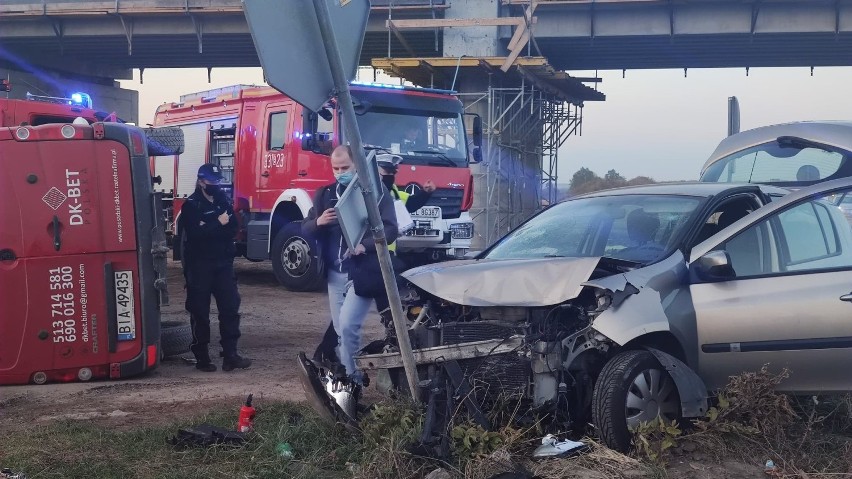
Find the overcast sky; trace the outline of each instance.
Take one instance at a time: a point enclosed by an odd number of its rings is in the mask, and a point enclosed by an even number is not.
[[[598,72],[604,81],[597,87],[607,95],[606,102],[588,102],[584,109],[583,136],[569,138],[560,151],[560,183],[567,183],[573,173],[583,165],[602,175],[612,168],[628,178],[644,174],[659,180],[696,179],[702,164],[727,132],[727,98],[737,95],[740,105],[742,130],[769,124],[802,120],[852,120],[852,95],[847,93],[852,81],[852,68],[816,68],[812,77],[809,68],[751,68],[748,78],[744,69],[689,70],[685,79],[683,70],[628,70],[624,79],[621,71]],[[121,81],[121,87],[139,90],[140,123],[152,122],[155,106],[167,101],[176,101],[181,94],[217,88],[234,84],[262,84],[263,78],[260,68],[213,69],[211,83],[207,83],[207,70],[201,69],[161,70],[149,69],[144,72],[144,84],[140,84],[138,69],[134,74],[134,81]],[[589,76],[596,72],[569,72],[577,76]]]

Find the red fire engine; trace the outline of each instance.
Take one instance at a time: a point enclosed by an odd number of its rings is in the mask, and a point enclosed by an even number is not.
[[[271,88],[241,85],[181,96],[179,103],[163,104],[157,109],[154,126],[179,126],[183,131],[186,149],[180,156],[152,158],[152,174],[164,180],[155,188],[162,191],[172,226],[183,202],[195,189],[197,167],[206,162],[218,165],[225,176],[222,188],[232,197],[241,224],[236,240],[240,254],[253,261],[271,260],[278,281],[290,290],[316,290],[324,281],[311,243],[302,238],[299,221],[308,214],[315,189],[334,181],[329,159],[333,147],[345,140],[338,111],[333,99],[317,114],[303,109],[298,103]],[[468,211],[474,201],[462,102],[450,91],[353,83],[351,90],[365,147],[399,154],[403,159],[396,177],[399,188],[411,192],[430,179],[438,186],[425,206],[412,215],[416,225],[397,241],[397,253],[408,258],[410,264],[462,256],[469,250],[474,228]],[[473,142],[477,146],[469,155],[480,158],[478,147],[481,142],[481,122],[475,116]]]

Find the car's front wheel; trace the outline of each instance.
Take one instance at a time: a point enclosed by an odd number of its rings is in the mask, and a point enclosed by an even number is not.
[[[668,421],[680,418],[680,401],[676,385],[671,377],[650,352],[643,350],[624,351],[612,358],[604,367],[594,387],[592,406],[593,421],[603,442],[611,448],[625,453],[631,448],[632,430],[644,422],[650,422],[659,416]]]

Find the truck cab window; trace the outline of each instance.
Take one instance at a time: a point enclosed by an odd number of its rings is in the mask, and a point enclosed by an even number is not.
[[[278,112],[270,114],[269,121],[268,139],[267,150],[276,150],[283,149],[287,136],[287,112]]]

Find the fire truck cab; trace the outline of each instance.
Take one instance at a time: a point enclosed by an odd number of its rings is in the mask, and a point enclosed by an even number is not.
[[[278,281],[288,289],[300,291],[317,290],[324,280],[313,242],[301,235],[301,221],[309,214],[315,190],[334,181],[329,156],[334,147],[346,141],[334,99],[316,114],[272,88],[238,85],[184,96],[177,103],[163,104],[156,111],[154,126],[177,126],[184,132],[185,150],[180,156],[151,158],[152,174],[164,180],[154,188],[162,192],[173,234],[181,234],[175,227],[182,202],[195,191],[197,168],[204,163],[215,163],[224,174],[223,188],[231,197],[241,225],[236,240],[239,253],[252,261],[271,260]],[[412,215],[416,225],[397,241],[397,253],[411,264],[460,257],[467,253],[473,236],[473,223],[468,212],[474,198],[462,104],[456,96],[447,91],[353,83],[351,91],[365,148],[395,153],[403,158],[396,177],[398,187],[412,193],[430,179],[438,186],[425,206]]]

